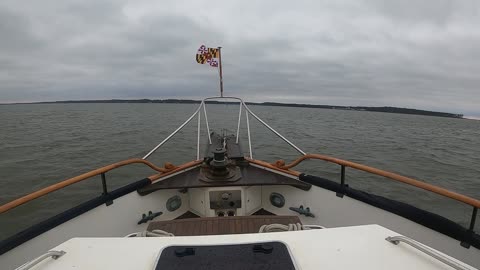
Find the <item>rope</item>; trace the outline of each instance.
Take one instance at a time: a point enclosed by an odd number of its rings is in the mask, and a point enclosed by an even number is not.
[[[293,223],[288,225],[280,224],[274,224],[262,225],[259,230],[259,233],[277,232],[292,231],[308,230],[315,229],[325,229],[325,227],[318,225],[303,225],[299,223]],[[175,235],[171,233],[161,230],[155,230],[149,231],[145,230],[140,232],[132,233],[125,236],[126,238],[131,237],[174,237]]]
[[[286,225],[282,224],[274,224],[262,225],[259,230],[259,233],[275,232],[294,231],[306,230],[315,229],[324,229],[325,227],[317,225],[303,225],[299,223],[293,223],[295,224],[290,224]]]
[[[155,230],[149,231],[145,230],[145,231],[133,233],[126,236],[124,237],[174,237],[175,235],[171,233],[161,230]]]

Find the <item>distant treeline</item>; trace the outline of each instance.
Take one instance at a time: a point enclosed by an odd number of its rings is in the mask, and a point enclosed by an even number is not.
[[[260,103],[250,102],[246,102],[247,105],[277,106],[286,107],[320,108],[325,109],[351,110],[360,111],[368,111],[392,113],[422,115],[455,118],[463,118],[463,114],[457,114],[442,112],[438,112],[406,108],[390,107],[376,107],[354,106],[345,106],[323,105],[304,104],[286,103],[266,102]],[[197,100],[177,99],[167,99],[163,100],[149,99],[143,99],[127,100],[114,99],[110,100],[80,100],[64,101],[42,102],[36,102],[35,104],[69,103],[161,103],[184,104],[198,104],[202,101]],[[234,104],[239,102],[219,101],[205,101],[209,104]]]
[[[377,107],[355,106],[345,106],[323,105],[299,104],[290,104],[280,103],[267,102],[263,103],[258,103],[259,105],[270,106],[300,107],[315,108],[334,109],[345,110],[368,111],[380,112],[393,113],[406,114],[423,115],[443,117],[458,118],[463,118],[463,114],[455,114],[451,113],[430,111],[414,109],[407,108],[391,107]]]

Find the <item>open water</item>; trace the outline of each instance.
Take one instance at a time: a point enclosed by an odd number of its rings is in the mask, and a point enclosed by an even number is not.
[[[29,105],[0,105],[0,205],[43,187],[105,165],[132,157],[141,157],[173,131],[195,111],[197,105],[189,104],[29,104]],[[409,176],[480,199],[480,121],[423,116],[326,109],[250,106],[255,113],[306,152],[326,154]],[[399,200],[442,215],[467,227],[473,208],[452,200],[379,177],[347,169],[347,182],[350,186],[380,195]],[[56,192],[0,215],[0,239],[96,196],[101,193],[100,176],[88,180]],[[253,157],[271,162],[280,159],[291,161],[300,155],[250,116]],[[151,161],[160,166],[167,161],[180,164],[196,158],[197,118],[151,157]],[[238,114],[238,105],[207,105],[210,129],[235,133]],[[139,164],[107,173],[108,188],[113,189],[155,173]],[[320,161],[306,161],[297,170],[335,180],[339,179],[340,166]],[[243,114],[241,133],[244,151],[248,155],[245,119]],[[202,154],[206,140],[205,124],[202,117]],[[477,221],[476,232],[480,228]]]

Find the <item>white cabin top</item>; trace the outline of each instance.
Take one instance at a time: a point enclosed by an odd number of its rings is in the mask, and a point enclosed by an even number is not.
[[[51,258],[46,259],[32,268],[38,270],[52,270],[77,269],[100,270],[113,269],[120,270],[141,269],[150,270],[154,269],[159,256],[163,249],[169,246],[188,245],[216,245],[253,243],[271,241],[279,241],[285,243],[291,254],[296,269],[367,269],[371,270],[380,269],[453,269],[452,267],[408,244],[401,242],[396,246],[385,239],[399,234],[378,225],[364,225],[358,226],[298,231],[232,235],[160,237],[108,238],[72,238],[51,250],[65,251],[64,255],[55,260]],[[475,269],[446,255],[441,254],[466,269]]]

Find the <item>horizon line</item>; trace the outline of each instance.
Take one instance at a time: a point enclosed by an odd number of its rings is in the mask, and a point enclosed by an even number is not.
[[[454,116],[459,117],[457,118],[480,119],[476,116],[471,116],[465,117],[464,114],[428,110],[404,107],[388,106],[375,106],[343,105],[314,104],[302,103],[288,103],[268,101],[256,102],[245,101],[246,104],[255,105],[274,105],[289,107],[299,107],[320,108],[325,107],[328,109],[357,109],[362,110],[362,108],[367,109],[390,109],[411,110],[419,112],[423,112],[443,114]],[[43,101],[21,102],[0,103],[0,105],[16,105],[49,104],[82,103],[111,103],[117,101],[120,103],[135,103],[139,104],[144,103],[148,103],[148,101],[154,101],[151,103],[163,103],[166,101],[173,101],[172,104],[176,101],[182,101],[192,103],[199,103],[203,100],[193,99],[172,98],[164,99],[154,99],[146,98],[128,99],[112,98],[110,99],[91,99],[69,100]],[[206,103],[239,103],[234,101],[228,101],[210,100]]]

